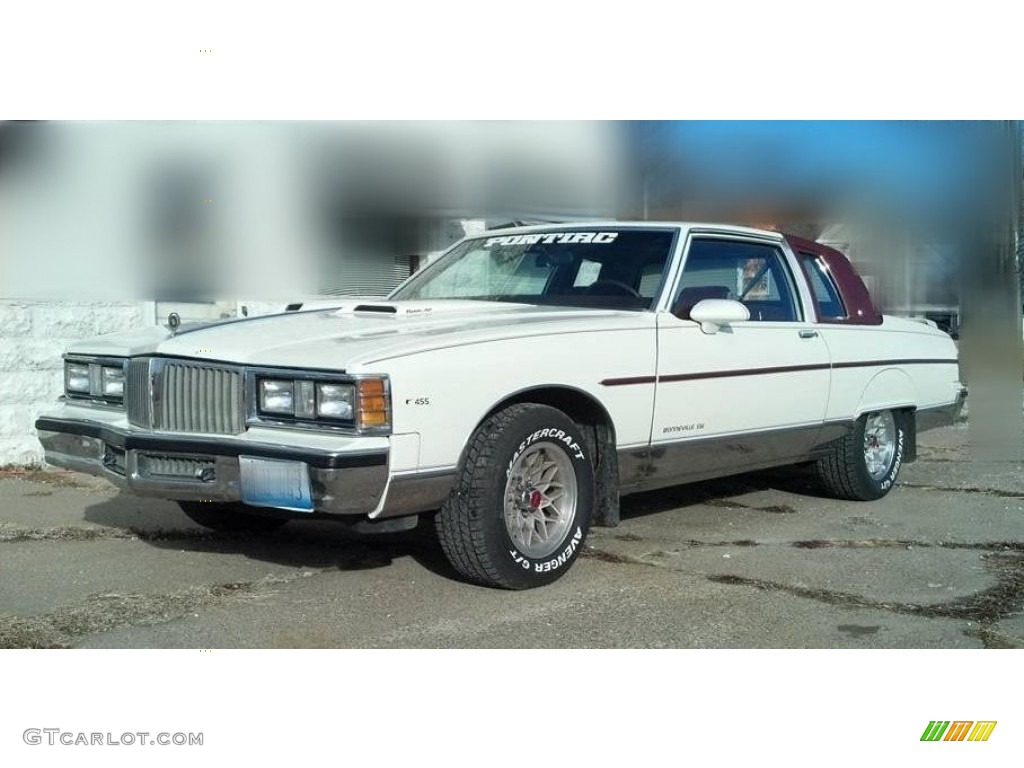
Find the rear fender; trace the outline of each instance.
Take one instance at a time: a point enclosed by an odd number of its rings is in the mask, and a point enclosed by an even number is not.
[[[866,413],[883,410],[913,409],[917,403],[917,393],[911,378],[903,371],[896,368],[889,368],[878,373],[870,380],[860,397],[855,416],[857,418]]]
[[[904,461],[909,462],[916,460],[916,413],[917,393],[911,378],[903,371],[896,368],[889,368],[878,373],[869,382],[861,396],[855,415],[859,419],[863,414],[884,410],[895,410],[896,416],[904,430],[907,442],[904,448]]]

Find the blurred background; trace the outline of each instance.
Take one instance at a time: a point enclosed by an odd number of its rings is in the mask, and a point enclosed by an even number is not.
[[[662,121],[632,122],[231,122],[199,121],[39,122],[0,122],[0,464],[36,461],[39,455],[31,427],[36,409],[60,392],[60,355],[68,342],[104,332],[165,323],[171,311],[187,322],[282,310],[287,305],[338,295],[384,295],[460,237],[505,224],[592,219],[726,221],[790,231],[831,245],[850,255],[883,312],[927,319],[961,340],[965,375],[973,385],[1000,381],[994,432],[1006,408],[1021,410],[1021,124],[1013,121],[969,122]]]

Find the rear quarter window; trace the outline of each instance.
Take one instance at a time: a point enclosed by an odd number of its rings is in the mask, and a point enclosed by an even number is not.
[[[816,306],[819,319],[824,320],[839,320],[847,317],[847,312],[832,275],[823,261],[813,254],[800,252],[799,257],[801,266],[809,284]]]

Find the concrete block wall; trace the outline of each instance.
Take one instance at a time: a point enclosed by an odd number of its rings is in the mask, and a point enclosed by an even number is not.
[[[50,407],[63,390],[63,368],[62,355],[71,342],[105,333],[128,330],[153,324],[153,319],[146,316],[145,303],[37,302],[0,300],[0,465],[34,465],[42,462],[42,451],[35,434],[34,422],[40,411]]]

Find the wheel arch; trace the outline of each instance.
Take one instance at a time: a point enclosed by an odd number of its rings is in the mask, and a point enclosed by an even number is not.
[[[906,371],[899,368],[886,368],[873,376],[864,388],[855,411],[854,418],[859,418],[866,413],[882,410],[905,411],[914,411],[918,401],[918,394],[913,381]]]
[[[567,385],[546,385],[527,388],[507,396],[492,406],[474,426],[474,431],[487,419],[499,411],[513,404],[532,403],[553,407],[563,412],[577,423],[588,425],[603,425],[610,429],[613,439],[615,432],[614,423],[606,408],[592,395],[580,389]]]
[[[618,461],[615,423],[607,409],[595,396],[581,389],[568,385],[542,385],[525,388],[508,395],[494,404],[476,423],[467,439],[459,459],[459,467],[463,466],[466,451],[471,437],[484,422],[498,412],[512,405],[530,403],[549,406],[563,412],[573,421],[581,426],[591,443],[589,447],[591,455],[596,457],[594,471],[597,485],[592,524],[613,527],[619,523],[619,500]]]
[[[875,375],[866,385],[856,409],[854,418],[859,419],[867,413],[883,410],[892,410],[903,426],[907,440],[904,459],[908,463],[917,459],[917,443],[916,410],[918,402],[917,389],[910,375],[901,368],[886,368]]]

